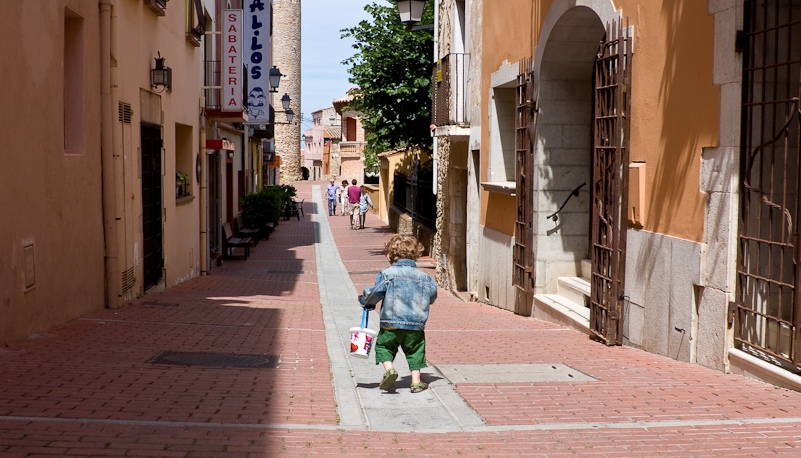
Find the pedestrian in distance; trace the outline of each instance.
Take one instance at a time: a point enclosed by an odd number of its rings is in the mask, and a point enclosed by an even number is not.
[[[341,202],[342,208],[341,215],[350,215],[349,208],[349,203],[348,196],[347,192],[348,184],[347,180],[343,180],[342,183],[341,192],[339,196],[339,202]]]
[[[335,180],[332,178],[329,185],[327,186],[326,191],[328,206],[329,216],[335,216],[336,214],[337,199],[341,191],[341,188],[335,184]]]
[[[360,187],[357,186],[357,180],[352,178],[352,186],[348,187],[347,192],[349,204],[349,209],[351,217],[351,229],[353,230],[357,229],[360,211],[359,210],[359,201],[361,192]]]
[[[369,208],[374,208],[373,203],[367,191],[366,187],[363,184],[360,188],[361,192],[359,203],[359,229],[364,229],[364,226],[366,218],[366,214]]]
[[[407,235],[396,235],[385,245],[386,255],[392,265],[378,273],[374,286],[366,288],[358,300],[364,309],[373,310],[378,302],[383,301],[380,310],[380,328],[375,345],[376,364],[382,364],[385,370],[380,386],[382,390],[391,390],[398,376],[393,364],[398,348],[402,349],[406,357],[411,373],[411,393],[419,393],[429,386],[421,380],[420,370],[426,367],[424,329],[428,318],[430,305],[437,299],[437,284],[424,272],[416,267],[416,261],[420,256],[424,248],[414,237]]]

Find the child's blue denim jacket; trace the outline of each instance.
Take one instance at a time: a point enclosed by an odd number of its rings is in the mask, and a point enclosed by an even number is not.
[[[410,330],[424,330],[425,325],[428,318],[430,304],[434,302],[437,296],[437,287],[435,282],[425,273],[416,267],[416,263],[409,259],[401,259],[379,273],[374,286],[365,288],[364,293],[360,300],[361,305],[375,305],[383,299],[383,303],[380,311],[380,327],[385,328],[392,328]]]

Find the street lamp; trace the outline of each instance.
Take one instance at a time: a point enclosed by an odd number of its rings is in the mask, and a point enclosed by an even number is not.
[[[420,22],[422,19],[423,10],[425,5],[425,0],[396,0],[401,22],[407,24],[411,22]]]
[[[274,124],[291,124],[294,116],[294,111],[290,107],[291,98],[286,92],[281,98],[282,108],[283,106],[284,111],[275,111],[275,113],[284,113],[286,117],[287,122],[274,122]]]
[[[433,29],[435,25],[431,24],[412,26],[412,23],[421,22],[426,0],[394,0],[397,4],[400,21],[407,25],[407,30],[413,31]]]
[[[171,91],[171,69],[164,65],[166,58],[161,57],[159,51],[157,59],[155,57],[155,68],[151,69],[151,87],[153,88],[162,87],[162,93],[165,88]]]
[[[281,77],[284,76],[276,66],[273,66],[269,72],[269,76],[270,92],[277,92],[278,86],[279,86]]]

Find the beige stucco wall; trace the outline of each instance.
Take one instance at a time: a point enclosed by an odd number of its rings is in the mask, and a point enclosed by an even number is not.
[[[115,120],[115,127],[119,133],[115,138],[115,149],[123,158],[124,203],[122,244],[124,248],[120,254],[120,271],[134,267],[137,282],[126,298],[143,294],[143,270],[141,177],[140,122],[147,121],[162,125],[162,183],[164,276],[157,290],[179,283],[200,273],[200,230],[199,187],[195,173],[195,160],[200,151],[200,117],[199,96],[202,84],[200,69],[204,58],[201,47],[195,47],[185,39],[186,11],[184,2],[169,2],[164,17],[157,16],[137,0],[117,0],[113,8],[113,34],[117,38],[112,53],[117,65],[112,75],[116,88],[111,92],[115,109],[118,101],[129,103],[134,107],[131,125],[124,125]],[[190,175],[192,198],[176,202],[175,194],[176,150],[176,124],[191,130],[191,164],[185,172]],[[150,71],[159,52],[166,60],[164,64],[172,68],[173,90],[158,93],[150,88]]]
[[[98,0],[9,0],[2,3],[3,25],[0,29],[0,50],[4,63],[0,68],[0,103],[4,108],[0,176],[0,206],[3,216],[0,220],[0,264],[0,345],[29,335],[102,307],[104,303],[104,254],[101,191],[99,66],[100,57]],[[83,153],[66,155],[64,145],[64,45],[65,13],[67,9],[82,18],[83,76],[83,118],[84,134]],[[27,263],[23,255],[23,245],[33,244],[33,264]],[[25,289],[25,269],[35,275],[35,287]]]

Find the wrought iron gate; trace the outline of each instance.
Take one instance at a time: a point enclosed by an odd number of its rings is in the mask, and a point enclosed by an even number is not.
[[[533,263],[533,253],[531,249],[533,209],[532,189],[533,163],[530,127],[533,115],[534,101],[534,90],[533,71],[530,58],[521,60],[517,83],[516,114],[516,195],[515,244],[513,250],[513,283],[518,292],[515,306],[516,312],[525,313],[525,309],[530,308],[530,296],[533,291],[534,282]]]
[[[742,114],[740,210],[738,243],[737,294],[733,309],[735,317],[735,342],[738,347],[779,364],[801,365],[801,298],[796,289],[800,279],[801,244],[799,240],[799,183],[801,165],[799,143],[799,94],[801,83],[801,0],[745,0],[745,31],[739,44],[743,52],[743,99]]]
[[[608,345],[620,345],[622,341],[622,318],[625,270],[626,238],[627,180],[630,109],[630,91],[632,48],[627,26],[624,30],[621,24],[615,23],[607,24],[606,35],[600,46],[596,57],[594,77],[593,168],[591,247],[592,271],[591,285],[590,326],[592,334]]]

